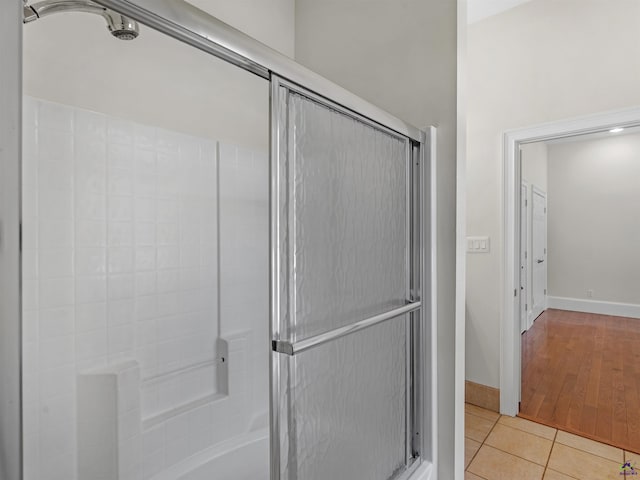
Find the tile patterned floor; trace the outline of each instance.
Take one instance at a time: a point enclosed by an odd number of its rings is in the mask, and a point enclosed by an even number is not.
[[[465,480],[502,480],[511,479],[534,480],[575,480],[640,479],[640,471],[637,476],[626,475],[620,470],[625,461],[629,461],[640,469],[640,455],[629,452],[523,419],[503,416],[491,411],[467,404],[465,408]]]

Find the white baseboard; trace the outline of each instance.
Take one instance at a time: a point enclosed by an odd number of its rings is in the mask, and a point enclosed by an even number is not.
[[[601,301],[590,300],[571,298],[547,296],[547,307],[557,309],[598,314],[636,318],[640,319],[640,305],[636,304],[621,303]]]

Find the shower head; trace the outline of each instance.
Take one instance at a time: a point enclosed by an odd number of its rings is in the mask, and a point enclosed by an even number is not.
[[[139,34],[138,24],[131,19],[122,15],[107,9],[103,9],[102,15],[105,19],[107,23],[107,27],[110,33],[116,38],[123,40],[134,40]]]
[[[28,23],[48,15],[64,12],[83,12],[101,15],[105,19],[109,32],[116,38],[123,40],[134,40],[139,34],[139,30],[137,22],[125,16],[101,6],[89,0],[45,0],[31,5],[27,5],[27,0],[23,0],[25,4],[24,9],[23,22]]]

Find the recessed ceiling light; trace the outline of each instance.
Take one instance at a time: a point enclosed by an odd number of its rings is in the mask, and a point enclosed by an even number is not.
[[[625,129],[621,127],[617,127],[610,130],[608,131],[611,133],[618,133],[623,131]]]

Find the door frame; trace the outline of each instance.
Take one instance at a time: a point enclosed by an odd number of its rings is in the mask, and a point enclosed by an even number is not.
[[[417,320],[414,339],[407,336],[407,342],[412,342],[416,351],[413,359],[415,370],[406,385],[413,384],[415,415],[407,429],[420,432],[419,436],[407,436],[407,443],[415,442],[418,455],[399,476],[399,480],[427,480],[436,473],[438,428],[437,417],[437,282],[436,241],[437,237],[436,210],[437,187],[436,178],[436,128],[432,126],[420,132],[420,142],[412,142],[407,137],[406,179],[414,185],[413,195],[407,195],[407,250],[413,253],[406,258],[407,273],[412,270],[411,277],[417,284],[414,314]],[[322,97],[273,73],[271,77],[271,107],[270,198],[270,262],[271,266],[270,293],[270,332],[272,347],[270,354],[270,470],[272,479],[280,478],[282,456],[280,440],[282,425],[279,404],[284,394],[280,355],[292,355],[311,347],[334,339],[332,334],[342,331],[336,338],[360,330],[359,326],[370,320],[364,320],[297,343],[309,345],[296,348],[296,343],[282,336],[281,288],[282,262],[280,248],[281,224],[289,220],[281,218],[280,205],[285,187],[280,183],[282,149],[289,149],[284,138],[281,105],[282,87],[382,131],[388,128],[340,105],[329,98]],[[413,225],[413,232],[410,236],[409,224]]]
[[[500,414],[514,416],[518,413],[521,389],[520,295],[519,288],[520,204],[521,167],[519,160],[519,147],[523,144],[556,139],[608,130],[615,127],[628,127],[640,125],[640,106],[566,119],[507,131],[503,133],[502,198],[502,242],[501,297],[500,398]]]
[[[526,180],[522,180],[520,191],[520,209],[521,214],[520,219],[520,249],[519,247],[520,266],[521,270],[524,262],[524,286],[522,271],[520,271],[520,293],[525,299],[525,306],[529,297],[528,293],[530,286],[529,277],[530,271],[528,254],[530,250],[529,241],[529,220],[528,200],[530,188],[529,184]],[[523,333],[530,328],[530,315],[528,309],[524,309],[524,320],[522,308],[520,310],[520,331]],[[526,244],[525,249],[526,255],[524,259],[522,257],[522,237],[523,225],[525,230]],[[522,219],[522,206],[523,190],[524,190],[526,218]],[[523,302],[519,302],[521,307]]]
[[[22,26],[23,2],[12,1],[3,3],[0,19],[0,133],[0,386],[0,478],[22,479],[22,418],[21,365],[22,344],[21,339],[21,266],[20,245],[21,201],[22,87]]]
[[[547,214],[547,192],[543,190],[534,184],[531,184],[530,200],[531,209],[529,213],[529,228],[530,232],[529,239],[529,250],[531,253],[530,259],[531,296],[530,294],[531,304],[530,318],[528,320],[528,328],[530,328],[537,317],[546,310],[547,306],[548,270],[548,244],[547,240],[548,236],[547,225],[548,227]],[[544,218],[545,237],[544,235],[545,243],[544,251],[545,271],[544,281],[545,289],[543,306],[543,310],[537,315],[533,312],[534,301],[533,277],[534,273],[533,242],[534,235],[533,218],[534,195],[538,195],[544,198],[545,220]]]

